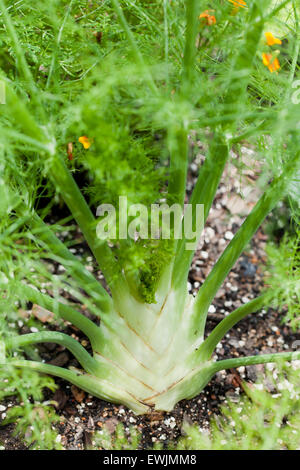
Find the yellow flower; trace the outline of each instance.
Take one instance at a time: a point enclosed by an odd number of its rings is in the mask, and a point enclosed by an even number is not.
[[[78,138],[79,142],[83,145],[84,149],[89,149],[92,144],[92,140],[90,139],[86,136],[82,136]]]
[[[205,20],[205,23],[210,26],[214,24],[216,24],[216,19],[214,15],[211,15],[209,14],[214,12],[214,10],[206,10],[200,14],[199,19],[201,19]]]
[[[276,72],[280,69],[280,64],[278,59],[276,56],[273,61],[272,58],[272,54],[263,53],[262,56],[262,60],[264,65],[268,67],[268,68],[271,73]]]
[[[267,32],[265,33],[267,44],[270,46],[277,44],[282,44],[282,41],[274,36],[271,32]]]

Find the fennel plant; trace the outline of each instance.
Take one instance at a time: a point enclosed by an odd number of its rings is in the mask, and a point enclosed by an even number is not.
[[[225,317],[205,339],[205,328],[208,309],[227,275],[265,218],[290,190],[299,166],[299,105],[290,102],[298,70],[299,36],[298,2],[247,1],[247,9],[232,14],[232,3],[219,1],[215,7],[218,22],[214,30],[199,22],[199,14],[210,4],[195,0],[179,1],[178,5],[153,1],[146,12],[135,3],[112,0],[101,18],[110,24],[111,43],[101,54],[95,41],[85,56],[77,69],[63,41],[69,27],[81,43],[80,21],[89,21],[91,13],[81,12],[74,20],[72,8],[83,6],[81,1],[38,3],[40,16],[48,18],[41,30],[46,39],[40,54],[48,62],[44,75],[40,73],[33,51],[24,50],[17,31],[18,11],[13,3],[0,1],[0,12],[10,57],[9,66],[2,67],[1,77],[6,87],[6,104],[2,105],[0,161],[1,192],[2,310],[35,303],[80,329],[90,340],[92,355],[73,337],[57,331],[42,331],[20,335],[7,335],[2,338],[1,367],[27,368],[62,378],[101,399],[124,404],[140,415],[153,409],[171,410],[177,402],[197,395],[218,371],[234,367],[300,358],[300,352],[287,352],[214,361],[212,357],[217,344],[237,322],[271,304],[271,293],[265,292]],[[119,195],[127,195],[130,201],[149,205],[163,199],[184,206],[190,146],[188,140],[193,130],[206,142],[208,150],[189,201],[193,209],[193,223],[197,204],[203,204],[206,220],[231,150],[246,139],[255,143],[264,165],[265,191],[218,260],[195,297],[188,293],[187,278],[195,250],[186,248],[187,239],[175,240],[173,228],[170,240],[99,240],[96,233],[95,207],[101,201],[115,203]],[[39,187],[54,201],[62,199],[85,239],[108,285],[107,291],[57,235],[61,226],[44,221],[52,206],[41,207],[42,192]],[[278,74],[271,72],[262,64],[263,34],[288,2],[293,20],[287,32],[290,56]],[[12,352],[42,342],[60,344],[72,352],[82,369],[66,369],[41,362],[16,358]],[[76,147],[78,161],[68,161],[64,145],[84,134],[94,139],[88,152]],[[54,275],[44,260],[60,263],[66,271],[60,276]],[[79,303],[86,305],[91,313],[101,320],[98,325],[80,312]],[[79,172],[89,175],[83,191],[76,179]],[[63,298],[62,290],[68,291],[77,302],[72,304]],[[30,2],[25,3],[25,14],[35,9]],[[143,30],[148,40],[142,44],[139,36]]]

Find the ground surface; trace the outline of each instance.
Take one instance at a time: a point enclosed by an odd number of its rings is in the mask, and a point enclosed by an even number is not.
[[[243,393],[241,379],[250,382],[255,381],[259,372],[263,370],[263,366],[252,366],[217,374],[201,394],[189,401],[180,402],[171,413],[154,413],[148,416],[136,416],[123,406],[116,406],[92,397],[61,380],[57,380],[58,388],[54,395],[49,393],[46,398],[57,401],[57,411],[61,418],[58,429],[62,445],[68,449],[83,449],[91,446],[94,430],[101,431],[105,425],[111,434],[119,423],[123,423],[127,432],[132,425],[142,434],[141,448],[148,448],[158,441],[166,444],[180,436],[183,421],[194,422],[202,428],[208,428],[210,416],[219,412],[219,406],[229,399],[233,400]],[[251,209],[259,194],[259,190],[253,190],[253,181],[257,179],[257,175],[251,165],[251,150],[245,146],[240,156],[234,154],[234,158],[241,158],[250,165],[241,179],[235,167],[230,167],[225,174],[219,189],[205,229],[201,248],[197,251],[189,277],[189,290],[196,293],[219,255],[240,225],[244,217]],[[246,318],[235,327],[231,331],[217,348],[217,359],[263,353],[267,353],[292,349],[293,342],[300,338],[282,323],[282,315],[270,309]],[[263,265],[265,261],[265,246],[267,237],[261,228],[245,252],[229,275],[210,308],[207,332],[211,331],[222,318],[239,306],[258,295],[263,285]],[[53,364],[66,367],[77,364],[71,355],[61,347],[53,345],[42,345],[40,349],[42,357]],[[6,449],[20,449],[25,448],[18,439],[12,436],[14,426],[10,425],[0,430],[0,439]],[[201,145],[199,145],[199,153],[196,160],[190,167],[188,189],[191,190],[197,173],[197,164],[201,163]],[[92,260],[83,244],[77,248],[91,271],[93,269]],[[83,346],[87,343],[76,328],[68,327],[68,332],[81,340]],[[4,403],[4,407],[12,406],[13,400]]]

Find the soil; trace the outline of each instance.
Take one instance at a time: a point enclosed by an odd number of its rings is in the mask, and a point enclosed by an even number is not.
[[[194,423],[207,430],[211,418],[227,400],[234,400],[242,393],[241,380],[252,382],[256,380],[259,372],[263,371],[264,366],[252,366],[218,373],[202,392],[192,400],[179,402],[171,413],[154,412],[145,416],[137,416],[123,406],[117,406],[93,397],[57,378],[58,390],[53,394],[47,392],[45,399],[57,401],[56,408],[61,420],[57,427],[62,445],[67,449],[78,450],[89,448],[92,443],[94,431],[99,431],[106,427],[110,433],[114,432],[118,423],[124,423],[126,433],[133,425],[142,435],[140,448],[148,448],[158,441],[166,444],[180,437],[183,421]],[[259,170],[251,166],[251,149],[246,146],[242,148],[242,155],[233,154],[233,158],[242,158],[246,166],[242,179],[235,167],[231,166],[225,173],[207,222],[201,246],[196,252],[189,278],[189,292],[196,294],[212,266],[253,206],[259,195],[259,191],[252,183],[257,179]],[[289,350],[300,336],[293,333],[289,327],[281,322],[285,313],[267,309],[246,318],[231,330],[217,347],[216,354],[217,359]],[[267,237],[263,230],[259,229],[247,249],[231,271],[209,310],[207,332],[211,331],[224,316],[258,295],[263,285],[263,266],[266,260],[265,249]],[[52,345],[41,345],[40,350],[42,357],[53,364],[66,367],[78,365],[70,354],[61,347]],[[7,450],[26,448],[21,441],[12,435],[14,424],[0,429],[0,440]],[[90,270],[103,282],[102,274],[94,268],[91,257],[86,246],[80,243],[76,248]],[[192,189],[198,169],[198,164],[202,162],[201,145],[198,145],[198,154],[189,171],[188,193]],[[87,341],[76,328],[68,326],[66,332],[79,339],[83,345],[88,346]],[[8,407],[13,405],[13,400],[8,400],[3,405]],[[53,268],[60,270],[59,265]]]

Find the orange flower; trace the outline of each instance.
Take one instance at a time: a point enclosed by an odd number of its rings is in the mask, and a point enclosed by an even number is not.
[[[274,36],[271,32],[267,32],[265,33],[267,44],[267,45],[272,46],[276,44],[282,44],[282,41]]]
[[[264,65],[268,67],[268,68],[271,73],[276,72],[280,69],[280,64],[278,59],[276,56],[273,61],[272,58],[272,54],[263,53],[262,56],[262,60]]]
[[[235,7],[235,9],[242,8],[247,8],[247,3],[243,0],[229,0],[229,2],[231,2]]]
[[[92,140],[90,139],[86,136],[82,136],[78,138],[79,142],[83,145],[84,149],[89,149],[92,144]]]
[[[210,15],[210,13],[214,12],[214,10],[206,10],[200,14],[199,19],[204,19],[206,24],[210,26],[214,24],[216,24],[216,19],[214,15]]]

